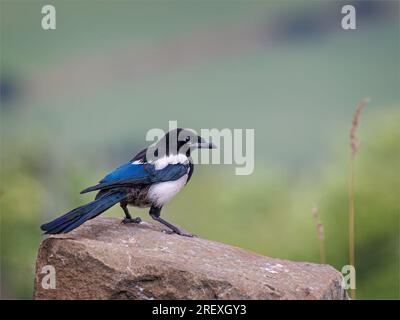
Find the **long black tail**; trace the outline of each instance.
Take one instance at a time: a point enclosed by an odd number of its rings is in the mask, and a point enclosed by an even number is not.
[[[41,228],[47,234],[51,234],[66,233],[76,228],[88,220],[93,218],[110,208],[114,205],[127,197],[127,195],[125,192],[117,191],[109,191],[103,195],[99,198],[87,204],[77,208],[63,215],[48,223],[42,225]]]

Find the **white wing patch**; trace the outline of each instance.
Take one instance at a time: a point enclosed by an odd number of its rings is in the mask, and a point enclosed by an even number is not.
[[[130,163],[135,165],[138,164],[143,164],[143,161],[141,160],[137,160],[132,162]]]
[[[187,156],[183,154],[176,154],[178,155],[173,155],[165,156],[152,162],[155,167],[156,170],[160,170],[166,167],[167,165],[172,164],[187,164],[189,161]]]

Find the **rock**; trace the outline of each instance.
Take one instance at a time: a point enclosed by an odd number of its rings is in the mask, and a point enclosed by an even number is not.
[[[86,223],[69,234],[52,236],[43,241],[39,250],[36,266],[34,299],[347,299],[347,295],[341,287],[342,275],[331,266],[300,262],[294,262],[267,257],[225,244],[198,238],[190,238],[162,232],[164,227],[144,222],[139,225],[132,224],[122,225],[119,219],[99,217]],[[48,272],[48,265],[53,266],[55,273],[55,288],[47,288],[51,283]]]

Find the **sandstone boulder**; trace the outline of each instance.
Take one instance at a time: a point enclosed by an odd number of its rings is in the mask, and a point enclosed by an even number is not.
[[[122,225],[119,219],[103,217],[99,217],[86,223],[69,234],[53,236],[43,240],[39,250],[36,267],[34,299],[347,299],[347,295],[341,287],[342,275],[331,266],[304,262],[294,262],[267,257],[232,246],[199,238],[190,238],[162,232],[163,227],[155,224],[144,222],[139,225],[132,224]],[[55,272],[54,283],[45,278],[51,268]]]

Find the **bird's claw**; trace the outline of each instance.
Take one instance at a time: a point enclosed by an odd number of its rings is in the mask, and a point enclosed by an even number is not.
[[[125,218],[120,222],[123,224],[134,223],[138,224],[142,222],[142,221],[140,217],[135,217],[137,218]]]
[[[169,234],[176,234],[181,236],[190,237],[199,237],[196,235],[192,234],[185,232],[187,231],[181,230],[174,231],[172,230],[163,230],[164,233]]]

